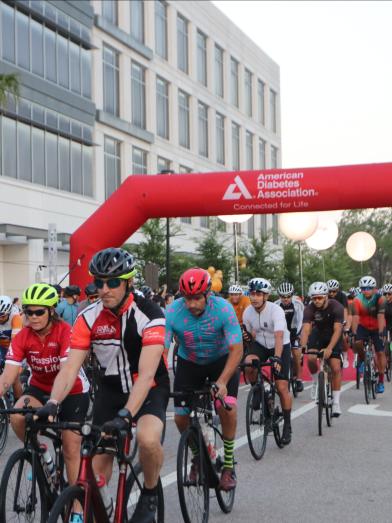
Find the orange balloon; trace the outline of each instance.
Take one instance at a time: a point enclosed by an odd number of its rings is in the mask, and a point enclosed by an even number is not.
[[[212,281],[211,286],[211,290],[215,292],[220,292],[222,289],[222,281],[218,278],[213,278]]]
[[[213,266],[209,266],[207,270],[207,271],[210,275],[212,277],[215,273],[215,268]]]
[[[215,274],[215,277],[222,279],[223,279],[223,272],[221,270],[217,270]]]

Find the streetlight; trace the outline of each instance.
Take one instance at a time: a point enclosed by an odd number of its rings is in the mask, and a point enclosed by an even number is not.
[[[239,283],[239,274],[238,253],[238,239],[237,235],[238,233],[237,228],[238,224],[243,223],[249,220],[253,215],[251,214],[243,214],[241,215],[219,215],[218,218],[224,222],[233,224],[233,232],[234,254],[234,263],[235,283]]]
[[[166,219],[166,285],[168,293],[170,289],[171,278],[170,267],[170,219],[168,216]],[[174,170],[168,169],[162,169],[159,174],[174,174]]]

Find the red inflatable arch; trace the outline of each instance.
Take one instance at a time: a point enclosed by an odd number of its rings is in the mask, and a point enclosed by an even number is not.
[[[109,246],[121,246],[148,218],[206,216],[236,214],[257,214],[348,209],[392,206],[392,163],[315,168],[281,169],[256,171],[221,172],[194,174],[169,174],[157,176],[129,176],[115,193],[82,224],[71,237],[70,254],[71,282],[83,286],[89,281],[88,264],[94,252]]]

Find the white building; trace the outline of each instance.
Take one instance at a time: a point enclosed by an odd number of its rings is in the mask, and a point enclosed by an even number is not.
[[[89,2],[17,2],[13,8],[0,1],[3,41],[0,56],[0,73],[19,72],[22,85],[22,101],[17,108],[4,110],[0,113],[2,149],[0,175],[0,292],[16,295],[35,278],[39,265],[48,265],[46,237],[49,223],[55,223],[60,236],[58,276],[67,270],[67,243],[69,236],[119,185],[129,174],[155,174],[166,168],[180,173],[272,168],[280,166],[281,147],[279,67],[218,9],[208,1],[131,1],[93,0]],[[193,239],[210,225],[209,218],[177,219],[184,234],[172,240],[176,250],[190,251],[194,249]],[[260,215],[241,226],[246,237],[258,237],[273,225],[276,231],[276,218]],[[12,53],[4,32],[12,21],[15,46]],[[42,72],[34,57],[43,43]],[[30,44],[28,56],[22,54],[23,42]],[[45,107],[44,124],[35,116]],[[23,104],[29,107],[28,118],[23,110]],[[137,232],[129,241],[134,242],[140,237]],[[10,128],[16,140],[8,138]],[[44,267],[41,277],[49,277]],[[42,152],[40,165],[37,150]],[[16,159],[14,173],[12,159]]]

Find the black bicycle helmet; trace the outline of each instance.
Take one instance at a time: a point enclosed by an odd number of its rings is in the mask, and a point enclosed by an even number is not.
[[[86,296],[98,295],[98,290],[95,284],[93,283],[89,283],[85,288],[85,292]]]
[[[70,297],[76,295],[80,296],[81,292],[81,290],[79,286],[75,285],[70,285],[64,288],[64,295]]]
[[[119,277],[123,279],[131,279],[136,273],[134,257],[127,251],[123,249],[111,247],[100,251],[95,254],[91,260],[89,266],[89,271],[92,276],[104,278],[111,277]]]
[[[144,286],[140,289],[146,299],[151,299],[153,296],[153,291],[148,285]]]

